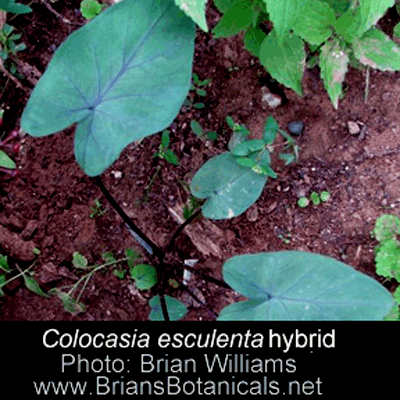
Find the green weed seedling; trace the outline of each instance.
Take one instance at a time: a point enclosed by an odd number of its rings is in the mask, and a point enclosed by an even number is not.
[[[22,275],[26,288],[27,288],[34,293],[43,297],[51,297],[43,291],[34,277],[34,275],[29,271],[35,266],[35,262],[29,267],[22,271],[16,263],[15,268],[18,272],[16,275],[14,274],[15,270],[10,267],[7,256],[1,255],[0,253],[0,297],[5,295],[3,289],[6,285],[12,281],[21,277]],[[14,275],[8,279],[7,277],[8,275]]]
[[[200,139],[205,140],[216,140],[218,136],[218,132],[211,131],[205,132],[202,127],[198,121],[192,120],[190,124],[192,130]]]
[[[9,58],[9,55],[16,55],[17,53],[26,49],[26,45],[23,43],[16,44],[16,41],[20,40],[23,34],[17,34],[13,33],[14,27],[7,24],[4,24],[2,31],[0,33],[0,41],[1,45],[0,56],[4,62]]]
[[[196,95],[203,98],[207,95],[207,91],[203,88],[205,87],[213,81],[209,78],[208,78],[204,80],[200,80],[197,74],[193,72],[192,83],[190,89],[190,91],[194,94],[188,96],[183,105],[187,106],[191,108],[193,107],[197,109],[201,109],[205,108],[205,104],[202,102],[195,102]]]
[[[170,141],[170,134],[169,130],[165,130],[162,132],[161,143],[159,149],[154,155],[154,157],[158,157],[159,158],[164,159],[171,164],[178,166],[179,164],[179,160],[178,158],[169,147]]]
[[[132,268],[139,258],[140,257],[138,253],[131,249],[127,249],[125,252],[125,257],[118,259],[110,252],[106,252],[102,254],[103,263],[99,265],[90,265],[87,258],[78,252],[74,252],[72,256],[72,265],[81,275],[77,281],[73,285],[69,285],[52,289],[49,292],[49,294],[56,295],[61,301],[65,310],[66,311],[72,314],[77,314],[85,311],[85,305],[80,301],[87,285],[96,272],[107,269],[112,269],[115,276],[121,279],[122,276],[125,276],[124,265]]]
[[[128,144],[164,130],[174,121],[191,87],[195,32],[194,20],[203,30],[208,30],[205,18],[205,1],[167,0],[125,0],[108,8],[87,24],[74,32],[60,45],[31,95],[21,118],[21,129],[34,137],[41,137],[61,131],[76,123],[74,150],[77,162],[99,187],[107,200],[120,216],[133,237],[147,252],[139,269],[129,255],[118,260],[108,254],[101,265],[89,265],[84,256],[74,253],[72,261],[80,276],[74,284],[53,290],[70,312],[80,312],[85,308],[81,303],[82,294],[94,273],[108,268],[125,269],[117,266],[127,263],[136,285],[150,287],[150,320],[167,320],[183,319],[188,309],[176,296],[168,296],[174,290],[185,291],[212,316],[221,320],[380,320],[388,314],[394,303],[393,297],[385,287],[372,278],[334,259],[316,254],[295,251],[251,254],[236,256],[226,260],[223,266],[223,280],[212,277],[189,265],[176,247],[176,239],[182,231],[200,215],[212,219],[227,219],[240,215],[258,199],[268,179],[277,177],[271,165],[271,151],[277,151],[281,160],[290,165],[297,157],[297,143],[269,116],[262,139],[249,139],[246,127],[227,119],[233,134],[228,151],[210,159],[196,173],[190,184],[192,196],[205,201],[184,223],[178,226],[165,247],[158,247],[128,216],[104,185],[100,175],[114,163]],[[245,41],[256,49],[259,42],[259,58],[275,78],[295,90],[304,65],[303,37],[311,43],[310,35],[317,35],[316,43],[325,43],[320,64],[327,63],[321,70],[326,75],[329,66],[334,79],[330,81],[329,93],[339,94],[345,58],[336,48],[342,43],[340,34],[331,36],[332,26],[343,36],[357,30],[357,39],[347,38],[347,42],[356,42],[362,60],[371,63],[373,50],[382,43],[382,35],[371,26],[389,5],[388,0],[373,2],[366,0],[360,3],[359,12],[369,13],[367,18],[350,18],[346,10],[336,10],[344,19],[337,22],[328,17],[329,26],[314,23],[319,10],[329,4],[317,0],[301,2],[304,27],[293,24],[290,1],[239,0],[234,2],[223,0],[215,2],[218,7],[224,6],[222,21],[216,29],[220,37],[246,29]],[[218,315],[207,303],[200,301],[184,280],[185,270],[198,275],[202,280],[239,293],[248,299],[225,307]],[[275,27],[271,34],[259,41],[258,24],[270,17]],[[283,149],[274,141],[278,135],[284,137]],[[389,58],[386,51],[385,56],[373,60],[378,64]],[[139,24],[132,24],[132,17],[141,16]],[[275,60],[273,66],[266,62],[268,58]]]
[[[302,197],[298,199],[297,203],[299,207],[304,208],[308,206],[311,203],[316,206],[322,203],[322,202],[326,202],[330,199],[331,195],[329,191],[323,191],[319,193],[318,193],[314,191],[311,193],[309,198],[305,197]]]
[[[97,197],[94,201],[94,205],[90,207],[91,212],[89,216],[90,218],[94,218],[103,216],[106,212],[106,211],[101,204],[98,198]]]
[[[376,273],[379,275],[384,277],[389,280],[393,279],[400,284],[400,242],[398,241],[398,237],[400,234],[400,218],[394,215],[384,214],[377,219],[375,225],[372,235],[379,243],[375,248],[375,253]],[[400,320],[400,286],[399,284],[394,294],[396,305],[392,311],[388,319]]]
[[[94,18],[101,13],[106,6],[107,5],[101,4],[95,0],[83,0],[80,5],[80,10],[82,14],[82,15],[85,19],[90,20]]]

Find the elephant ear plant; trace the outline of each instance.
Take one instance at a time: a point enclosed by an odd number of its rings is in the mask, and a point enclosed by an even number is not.
[[[187,3],[171,0],[126,0],[107,9],[88,24],[71,34],[55,53],[47,69],[34,90],[22,115],[21,126],[24,131],[35,137],[45,136],[62,130],[75,123],[75,154],[77,161],[88,176],[93,177],[107,199],[124,221],[132,234],[148,252],[148,262],[156,268],[156,275],[152,269],[155,296],[149,302],[152,309],[149,319],[181,319],[187,309],[176,299],[165,294],[172,290],[169,282],[174,278],[180,289],[186,291],[217,317],[219,316],[192,293],[183,279],[179,278],[185,270],[195,273],[210,282],[239,292],[250,299],[222,309],[219,319],[383,319],[393,305],[393,296],[376,281],[335,260],[314,254],[298,252],[281,252],[239,256],[228,259],[223,268],[224,281],[204,275],[192,265],[187,265],[173,252],[175,240],[187,225],[198,217],[202,209],[197,210],[175,231],[166,249],[160,249],[132,222],[103,184],[99,176],[118,158],[122,150],[130,143],[163,130],[174,120],[190,89],[194,49],[195,23],[184,13]],[[277,177],[270,165],[269,150],[278,130],[276,121],[268,119],[263,140],[254,141],[241,137],[229,151],[206,163],[195,178],[191,188],[194,195],[207,199],[204,205],[204,216],[216,219],[231,218],[241,214],[256,201],[269,177]],[[287,162],[293,159],[292,155],[286,154],[280,158]],[[142,270],[139,277],[147,282]],[[198,2],[203,9],[205,2]]]

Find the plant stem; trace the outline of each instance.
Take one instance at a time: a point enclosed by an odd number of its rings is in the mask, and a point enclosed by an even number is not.
[[[104,195],[111,205],[129,227],[133,231],[153,250],[153,254],[160,260],[160,262],[164,259],[165,253],[155,244],[139,229],[122,209],[113,197],[106,188],[103,183],[100,177],[98,176],[94,178],[96,183],[99,187]]]
[[[183,223],[178,227],[171,239],[169,243],[167,248],[167,252],[173,251],[172,250],[172,249],[176,240],[179,235],[185,228],[188,225],[193,221],[201,214],[202,210],[200,207],[196,212],[195,212]]]

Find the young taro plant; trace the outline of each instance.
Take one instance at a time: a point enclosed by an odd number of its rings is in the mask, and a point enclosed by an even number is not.
[[[134,237],[148,252],[146,266],[152,265],[155,269],[144,267],[134,273],[134,279],[147,282],[151,274],[153,298],[148,302],[152,308],[150,319],[180,319],[187,310],[176,298],[169,296],[172,281],[217,316],[205,303],[196,298],[181,277],[186,270],[227,289],[234,289],[250,300],[227,306],[218,319],[291,319],[295,320],[366,319],[381,319],[388,314],[393,304],[393,297],[383,286],[373,279],[336,260],[315,254],[291,251],[237,256],[227,260],[223,267],[224,281],[207,276],[192,265],[187,265],[174,251],[175,241],[184,228],[202,213],[206,217],[217,219],[231,218],[239,215],[257,200],[268,178],[277,176],[270,165],[270,155],[278,130],[293,151],[295,147],[289,136],[278,129],[275,120],[268,118],[263,138],[255,140],[237,134],[235,145],[228,151],[210,160],[197,172],[191,184],[192,193],[197,197],[206,199],[201,209],[193,213],[174,233],[166,248],[161,249],[140,230],[126,214],[103,184],[100,176],[118,157],[121,151],[131,142],[161,131],[171,123],[179,111],[190,89],[194,48],[195,25],[185,12],[205,28],[201,13],[204,9],[205,0],[190,2],[179,0],[126,0],[110,7],[74,33],[60,46],[33,92],[22,115],[21,123],[23,131],[38,137],[49,135],[76,123],[75,144],[75,157],[88,176],[93,177],[112,207],[117,211]],[[283,153],[281,158],[288,162],[293,161],[294,153]],[[234,131],[243,129],[232,122]]]

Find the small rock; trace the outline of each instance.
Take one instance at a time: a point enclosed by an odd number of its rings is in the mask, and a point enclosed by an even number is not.
[[[261,88],[262,92],[262,101],[267,103],[269,107],[274,108],[272,109],[276,108],[281,105],[282,101],[282,99],[279,95],[271,93],[266,86]]]
[[[115,179],[120,179],[122,176],[122,172],[120,171],[113,171],[115,170],[111,171],[111,173]]]
[[[288,129],[291,134],[295,136],[300,136],[302,133],[304,129],[304,125],[302,121],[293,121],[288,124]]]
[[[360,130],[360,126],[355,122],[351,121],[348,121],[347,124],[349,132],[351,135],[355,135],[359,134]]]
[[[255,222],[258,218],[258,208],[254,206],[247,210],[246,215],[246,219],[251,222]]]

